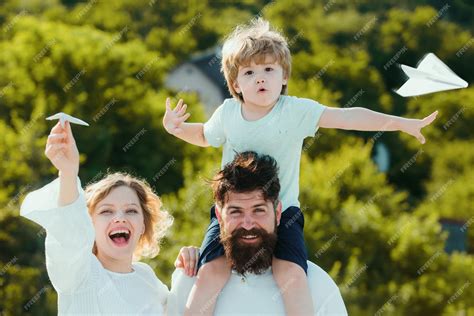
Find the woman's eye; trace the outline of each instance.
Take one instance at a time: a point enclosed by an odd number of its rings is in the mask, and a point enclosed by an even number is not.
[[[134,214],[133,213],[135,214],[139,212],[138,211],[134,209],[130,209],[125,212],[130,213]]]
[[[109,210],[104,210],[99,213],[101,214],[109,214],[112,212]]]

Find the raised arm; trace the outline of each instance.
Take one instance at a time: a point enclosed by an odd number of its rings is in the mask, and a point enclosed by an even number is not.
[[[425,139],[421,132],[422,128],[432,123],[438,114],[438,110],[423,119],[410,119],[381,113],[364,108],[359,107],[349,108],[335,108],[327,107],[322,114],[319,123],[319,127],[324,128],[333,128],[349,130],[368,131],[402,131],[415,137],[423,144],[425,143]]]
[[[166,111],[163,120],[163,125],[166,131],[171,134],[191,144],[196,145],[202,147],[208,147],[209,145],[204,136],[204,132],[203,123],[184,123],[189,117],[191,113],[186,113],[187,104],[184,104],[182,99],[179,100],[177,106],[173,109],[171,109],[170,99],[167,97],[166,104]]]
[[[95,239],[95,234],[92,222],[89,215],[84,194],[77,176],[79,168],[79,155],[68,121],[63,129],[59,122],[52,130],[48,138],[45,153],[52,163],[59,171],[59,178],[40,189],[28,194],[21,206],[21,215],[39,224],[45,229],[46,235],[45,247],[47,271],[53,285],[58,292],[69,292],[73,291],[83,284],[90,274],[93,244]]]
[[[45,153],[48,158],[59,172],[59,180],[60,184],[59,189],[58,206],[64,206],[70,204],[76,200],[79,194],[77,187],[77,179],[79,168],[79,153],[71,129],[70,123],[66,120],[64,129],[59,122],[52,129],[47,141]]]

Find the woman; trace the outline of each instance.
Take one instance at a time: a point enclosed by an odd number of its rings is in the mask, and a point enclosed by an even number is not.
[[[147,264],[135,261],[144,256],[153,257],[159,252],[159,242],[172,223],[172,217],[166,212],[160,209],[161,205],[159,198],[145,182],[123,173],[111,174],[94,184],[87,186],[84,193],[77,176],[79,169],[79,155],[69,122],[63,128],[59,122],[51,131],[46,146],[45,154],[59,172],[59,178],[40,189],[27,195],[21,207],[21,215],[34,221],[44,227],[47,233],[45,245],[47,270],[52,283],[58,294],[58,314],[134,314],[161,315],[165,312],[168,289],[156,276],[153,270]]]

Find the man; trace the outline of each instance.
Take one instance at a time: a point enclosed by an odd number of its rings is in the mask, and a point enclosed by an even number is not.
[[[201,303],[200,314],[211,314],[213,309],[215,315],[285,315],[285,310],[281,295],[285,288],[279,290],[273,277],[271,268],[277,237],[277,231],[281,216],[281,204],[278,200],[279,190],[278,169],[274,159],[266,155],[260,156],[252,151],[236,155],[234,160],[218,173],[213,182],[214,199],[216,203],[215,212],[221,231],[221,241],[224,247],[225,256],[222,260],[232,267],[232,274],[220,293],[210,293],[208,300]],[[316,315],[348,315],[337,286],[327,273],[313,263],[308,262],[308,279]],[[186,276],[182,269],[177,269],[172,275],[172,287],[168,301],[168,315],[181,315],[185,312],[188,296],[191,291],[207,290],[199,286],[199,280]],[[289,220],[286,225],[290,225],[299,219]]]

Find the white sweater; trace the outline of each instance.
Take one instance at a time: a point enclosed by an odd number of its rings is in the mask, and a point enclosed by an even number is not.
[[[244,277],[233,271],[229,280],[218,297],[214,312],[214,315],[229,315],[227,316],[253,315],[257,316],[268,315],[274,316],[279,315],[285,315],[284,306],[280,292],[273,277],[271,267],[266,272],[260,275],[249,274]],[[337,286],[330,276],[323,269],[308,260],[308,280],[315,310],[315,315],[320,316],[326,315],[337,316],[347,316],[347,312],[341,295]],[[184,274],[182,269],[176,269],[172,276],[172,282],[171,291],[168,300],[168,316],[182,315],[184,311],[189,293],[195,281],[195,277],[189,277]],[[202,309],[209,308],[209,304]]]
[[[105,269],[92,251],[95,238],[95,233],[92,222],[87,209],[84,193],[78,180],[79,198],[71,204],[58,208],[59,184],[59,178],[42,188],[27,195],[21,207],[21,215],[39,224],[45,228],[47,234],[45,243],[46,263],[48,274],[53,285],[58,294],[58,315],[164,315],[169,290],[156,276],[153,270],[146,263],[136,262],[132,263],[133,271],[129,273],[117,273]]]

